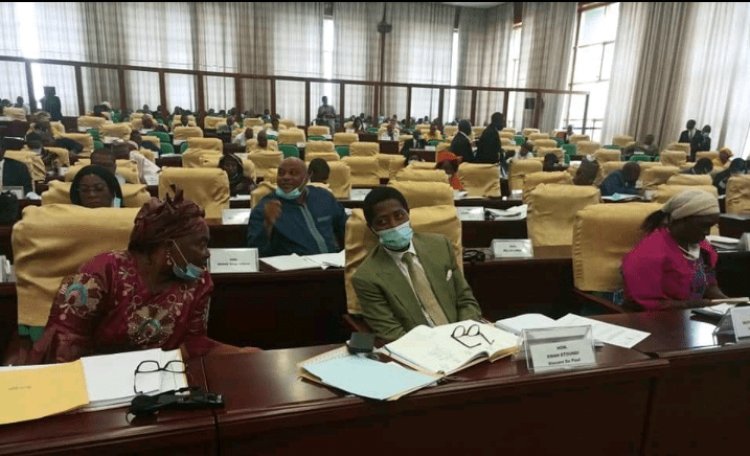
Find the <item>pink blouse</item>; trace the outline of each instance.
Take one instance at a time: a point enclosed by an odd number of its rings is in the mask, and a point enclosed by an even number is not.
[[[717,284],[714,270],[719,257],[709,243],[705,240],[700,243],[701,256],[695,261],[687,259],[677,243],[666,228],[659,228],[641,240],[635,248],[624,257],[622,269],[625,299],[636,303],[646,310],[655,310],[664,308],[663,301],[671,300],[684,301],[703,298],[706,288]]]

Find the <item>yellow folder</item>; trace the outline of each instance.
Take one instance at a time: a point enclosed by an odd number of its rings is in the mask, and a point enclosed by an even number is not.
[[[0,368],[0,425],[36,419],[68,411],[86,405],[89,401],[82,363],[80,360],[74,362],[44,366],[16,367]]]

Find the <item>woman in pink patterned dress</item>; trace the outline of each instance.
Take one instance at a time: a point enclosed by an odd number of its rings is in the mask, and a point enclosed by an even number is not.
[[[80,267],[79,272],[64,279],[55,298],[43,336],[34,346],[30,362],[66,362],[88,355],[161,347],[168,350],[184,346],[189,358],[211,352],[237,349],[206,337],[210,297],[213,287],[210,275],[205,269],[209,255],[208,248],[209,232],[202,209],[194,203],[183,198],[180,190],[174,198],[163,201],[153,198],[138,213],[127,250],[101,253]]]

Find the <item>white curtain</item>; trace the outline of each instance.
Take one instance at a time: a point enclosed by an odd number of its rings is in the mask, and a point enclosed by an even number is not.
[[[506,69],[509,64],[511,37],[513,26],[513,3],[505,3],[490,9],[461,8],[459,26],[458,85],[470,85],[496,87],[502,87],[510,85],[506,79]],[[488,122],[492,113],[502,111],[503,101],[503,94],[499,92],[478,92],[477,97],[477,112],[476,123],[481,126]],[[455,111],[444,114],[445,119],[468,118],[471,105],[471,91],[457,91]]]
[[[688,3],[633,3],[623,2],[621,6],[610,87],[603,128],[602,138],[607,142],[614,134],[629,134],[641,138],[647,134],[654,134],[659,145],[663,147],[677,138],[672,126],[686,122],[677,111],[682,103],[686,81],[683,69],[685,59],[690,59],[692,52],[688,52],[686,41],[690,39],[685,28],[694,4]]]
[[[750,130],[750,110],[747,105],[750,100],[750,45],[750,3],[718,3],[696,3],[691,11],[685,32],[689,56],[684,61],[681,87],[681,95],[676,98],[681,104],[665,127],[675,141],[688,118],[698,120],[699,128],[707,124],[712,126],[712,149],[716,150],[726,145],[738,155],[746,155],[748,151],[747,137]]]
[[[520,74],[520,87],[565,90],[566,88],[577,18],[577,2],[523,2]],[[535,106],[536,109],[543,108],[538,127],[543,131],[549,131],[559,126],[561,119],[564,95],[543,95],[542,106]],[[523,126],[530,126],[532,111],[524,110],[524,98],[536,96],[532,93],[526,93],[519,97],[516,104],[516,119],[524,119]]]
[[[384,80],[390,82],[413,83],[450,84],[453,31],[453,25],[455,17],[455,7],[434,3],[387,3],[387,21],[392,24],[392,32],[386,36],[384,67]],[[411,111],[413,116],[428,115],[432,118],[439,116],[438,109],[439,99],[437,90],[430,91],[420,90],[413,93]],[[386,89],[382,100],[383,108],[380,113],[386,115],[396,114],[400,119],[406,115],[406,89]]]
[[[333,70],[332,78],[337,79],[366,80],[377,80],[379,67],[379,50],[380,36],[377,30],[377,24],[382,19],[383,3],[343,2],[336,2],[333,6],[334,34]],[[346,89],[344,115],[348,117],[362,113],[373,114],[374,88],[370,86],[348,85]]]
[[[0,3],[0,55],[13,56],[17,56],[21,55],[21,50],[19,40],[19,36],[20,24],[17,24],[15,12],[15,4],[11,2]],[[31,102],[27,98],[27,91],[24,66],[23,63],[0,61],[0,98],[5,98],[15,103],[16,97],[23,96],[26,102]]]

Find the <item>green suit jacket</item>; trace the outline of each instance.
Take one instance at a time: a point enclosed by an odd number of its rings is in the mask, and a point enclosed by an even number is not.
[[[419,303],[409,282],[382,245],[378,245],[368,256],[352,277],[352,283],[355,290],[366,321],[379,337],[388,341],[397,339],[416,326],[428,324],[424,316]],[[424,233],[415,233],[412,242],[434,293],[450,322],[454,322],[481,317],[481,310],[460,269],[457,267],[453,250],[448,240],[441,235]]]

